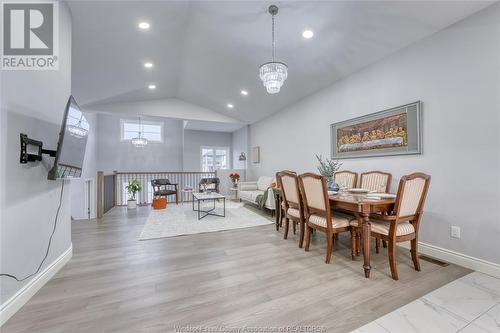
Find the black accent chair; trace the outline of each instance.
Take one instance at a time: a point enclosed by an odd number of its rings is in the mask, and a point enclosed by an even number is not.
[[[160,196],[162,197],[166,197],[170,195],[175,195],[176,203],[177,205],[178,203],[178,184],[172,183],[167,179],[154,179],[150,181],[153,189],[153,196],[156,197]],[[176,190],[171,189],[172,185],[175,189]]]
[[[213,178],[203,178],[200,180],[198,188],[199,192],[204,192],[205,188],[207,192],[215,192],[219,193],[220,189],[219,187],[220,185],[220,179],[215,177]]]

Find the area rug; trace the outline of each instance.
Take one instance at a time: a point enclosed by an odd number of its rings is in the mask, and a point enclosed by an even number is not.
[[[243,204],[226,200],[226,217],[211,216],[207,216],[199,221],[197,212],[193,211],[191,203],[185,203],[177,205],[168,205],[167,209],[159,210],[152,210],[145,224],[139,239],[144,240],[154,239],[178,236],[212,232],[252,227],[273,224],[272,220],[260,215],[244,206]],[[218,202],[216,212],[222,214],[222,202]],[[214,205],[207,202],[206,207]]]

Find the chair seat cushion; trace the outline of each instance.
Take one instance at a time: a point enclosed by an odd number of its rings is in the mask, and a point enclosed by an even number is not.
[[[287,211],[287,215],[298,218],[300,218],[300,211],[298,209],[294,208],[289,208]]]
[[[371,221],[371,231],[377,233],[385,235],[389,234],[390,222]],[[415,232],[415,228],[411,223],[407,222],[398,223],[396,232],[396,236],[402,236],[411,234]],[[353,226],[358,227],[358,220],[351,220],[349,225]]]
[[[177,193],[175,190],[162,190],[154,192],[154,195],[157,196],[162,196],[173,195]]]
[[[332,227],[335,228],[340,228],[349,226],[349,218],[343,215],[335,213],[333,213],[332,218]],[[314,214],[312,214],[309,218],[309,222],[316,225],[321,226],[325,228],[327,227],[327,221],[325,217]]]

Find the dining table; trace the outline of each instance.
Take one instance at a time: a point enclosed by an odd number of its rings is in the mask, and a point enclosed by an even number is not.
[[[337,194],[329,195],[330,209],[346,211],[352,213],[358,220],[361,231],[361,244],[363,256],[363,264],[364,274],[366,278],[370,277],[371,266],[370,261],[371,251],[370,240],[371,228],[370,215],[372,214],[389,212],[393,211],[396,200],[395,198],[383,198],[377,199],[371,198],[365,194],[359,194],[351,193],[347,190]],[[276,208],[276,228],[278,231],[282,213],[281,211],[282,193],[280,188],[274,188]]]
[[[358,224],[361,230],[361,245],[363,252],[363,266],[365,277],[369,279],[371,270],[370,259],[371,251],[370,240],[371,230],[370,215],[378,213],[390,212],[394,210],[396,198],[383,198],[377,199],[371,198],[364,194],[354,194],[346,192],[348,193],[340,193],[329,196],[330,207],[334,210],[338,210],[347,211],[353,214],[358,220]]]

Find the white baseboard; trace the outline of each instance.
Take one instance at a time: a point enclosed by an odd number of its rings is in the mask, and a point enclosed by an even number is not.
[[[468,268],[485,274],[500,278],[500,265],[492,262],[470,256],[457,252],[425,243],[419,242],[419,253],[447,262]],[[410,247],[409,242],[397,244],[400,246],[409,249]]]
[[[24,305],[28,302],[30,298],[48,282],[72,257],[72,243],[69,248],[47,267],[40,272],[4,303],[0,307],[0,327]]]

